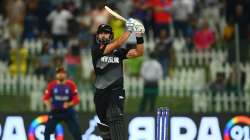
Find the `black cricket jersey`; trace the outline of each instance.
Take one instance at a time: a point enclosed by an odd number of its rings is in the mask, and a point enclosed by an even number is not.
[[[119,86],[123,87],[123,60],[126,59],[126,54],[128,53],[129,49],[122,48],[114,49],[112,53],[104,55],[104,51],[105,47],[100,47],[100,45],[99,44],[95,44],[92,48],[92,58],[94,70],[96,75],[95,88],[100,89],[105,89],[111,86],[115,86],[115,87]]]

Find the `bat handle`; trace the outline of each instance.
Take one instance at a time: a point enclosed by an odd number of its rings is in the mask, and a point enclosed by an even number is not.
[[[125,22],[129,21],[127,19],[123,18],[121,19]]]

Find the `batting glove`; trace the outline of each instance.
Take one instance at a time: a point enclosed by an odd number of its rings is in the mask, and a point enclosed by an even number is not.
[[[143,24],[141,22],[137,21],[134,22],[134,27],[133,31],[137,34],[144,34],[145,33],[145,29]]]
[[[132,32],[133,32],[135,19],[131,18],[130,17],[126,23],[126,25],[127,31]]]

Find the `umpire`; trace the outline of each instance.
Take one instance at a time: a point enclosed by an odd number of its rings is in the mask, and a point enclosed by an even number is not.
[[[117,40],[113,40],[113,32],[111,26],[104,24],[102,24],[98,27],[96,35],[96,40],[95,44],[92,48],[92,57],[94,69],[96,77],[94,87],[95,85],[95,90],[94,101],[96,109],[96,112],[101,122],[98,126],[102,136],[104,140],[126,140],[126,135],[123,112],[124,106],[125,92],[123,86],[123,80],[124,82],[123,73],[123,60],[127,58],[134,58],[143,55],[144,49],[142,33],[145,31],[143,25],[135,19],[129,19],[127,23],[126,22],[127,31],[122,34]],[[135,32],[137,37],[137,42],[136,46],[132,49],[120,48],[128,39],[132,32]]]
[[[48,122],[47,122],[44,135],[45,135],[45,140],[50,140],[50,134],[54,133],[55,128],[58,123],[62,121],[66,123],[68,127],[70,132],[73,136],[75,140],[81,140],[81,138],[80,129],[77,121],[78,119],[77,115],[73,107],[79,103],[80,102],[76,84],[72,81],[67,79],[67,75],[65,70],[63,67],[59,67],[56,71],[56,80],[51,81],[48,85],[46,90],[45,91],[43,98],[44,103],[51,109],[49,116]]]

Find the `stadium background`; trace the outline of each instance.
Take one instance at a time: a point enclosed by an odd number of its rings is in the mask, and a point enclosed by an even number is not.
[[[145,57],[125,61],[125,85],[127,98],[125,109],[126,113],[139,115],[148,114],[154,114],[154,112],[147,112],[138,113],[140,104],[143,94],[143,81],[140,75],[140,69],[143,62],[147,60],[149,52],[158,50],[160,39],[167,41],[163,54],[158,52],[157,59],[162,66],[164,74],[159,83],[159,93],[155,107],[166,106],[170,108],[173,115],[189,113],[193,114],[206,113],[212,114],[227,113],[246,114],[250,112],[249,94],[250,84],[250,51],[249,46],[250,30],[250,2],[245,0],[169,0],[162,8],[167,10],[168,19],[158,26],[158,22],[154,17],[159,7],[155,3],[148,4],[151,0],[128,0],[115,1],[110,0],[108,5],[126,17],[132,17],[142,20],[146,28],[145,41]],[[113,28],[116,39],[124,30],[124,23],[109,16],[102,7],[105,1],[73,0],[1,0],[0,5],[0,102],[0,113],[21,114],[25,112],[46,113],[47,109],[42,103],[41,99],[46,83],[52,79],[57,65],[63,64],[68,71],[70,78],[76,81],[80,92],[81,102],[77,109],[82,113],[94,114],[93,95],[93,89],[92,85],[94,77],[90,53],[94,32],[100,23],[109,23]],[[67,11],[68,15],[59,19],[57,23],[49,21],[60,17],[48,16],[60,5]],[[165,29],[169,28],[168,33],[164,35],[158,33],[161,28]],[[135,40],[130,38],[127,45],[135,44]],[[57,26],[63,26],[61,32],[57,30]],[[60,43],[56,44],[57,39]]]

